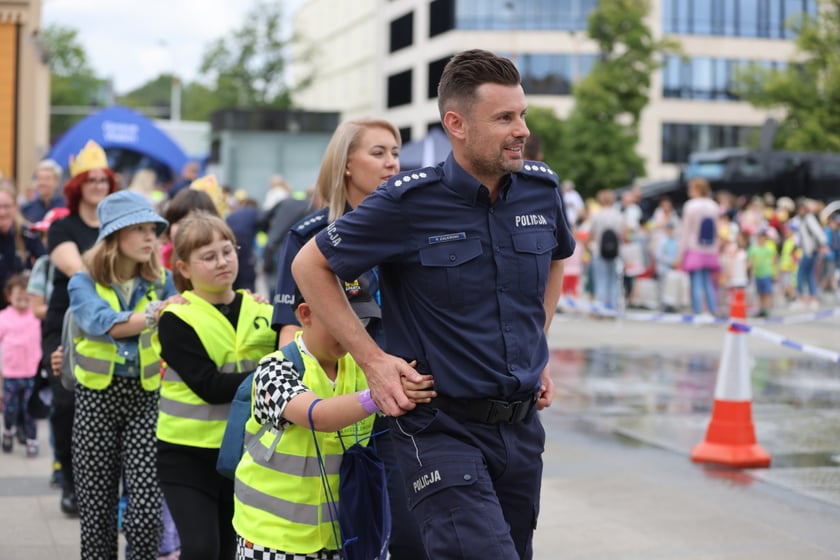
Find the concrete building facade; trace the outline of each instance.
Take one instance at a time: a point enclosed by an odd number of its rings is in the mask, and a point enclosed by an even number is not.
[[[598,56],[597,45],[586,36],[587,19],[598,0],[393,0],[310,0],[298,10],[293,25],[306,44],[316,47],[315,60],[293,68],[295,77],[315,69],[313,83],[294,98],[298,106],[310,110],[336,110],[345,118],[367,115],[384,115],[399,127],[405,140],[417,140],[439,122],[435,88],[444,64],[456,51],[481,47],[513,58],[519,67],[530,106],[550,107],[563,119],[573,107],[572,86],[590,71]],[[689,152],[743,144],[749,133],[774,114],[739,101],[730,90],[735,69],[741,64],[785,65],[795,54],[793,35],[784,22],[805,12],[816,13],[816,0],[652,0],[647,23],[655,37],[672,37],[681,43],[685,58],[669,56],[652,78],[649,104],[642,116],[638,151],[645,160],[648,179],[673,178]]]

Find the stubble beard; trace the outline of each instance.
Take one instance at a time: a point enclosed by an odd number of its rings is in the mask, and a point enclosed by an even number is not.
[[[471,165],[475,172],[484,177],[502,177],[510,173],[520,171],[524,163],[524,159],[509,159],[505,157],[504,149],[496,159],[484,158],[479,154],[471,154],[469,160]]]

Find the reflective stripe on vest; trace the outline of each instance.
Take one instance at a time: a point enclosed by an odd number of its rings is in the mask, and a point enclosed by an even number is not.
[[[76,365],[74,372],[77,381],[87,388],[95,390],[105,389],[110,384],[116,363],[124,363],[124,358],[118,354],[118,349],[112,337],[105,335],[85,335],[76,339],[73,350]],[[140,379],[142,387],[147,391],[155,391],[160,385],[160,356],[152,341],[155,330],[146,328],[138,335],[138,357],[140,368]],[[98,295],[117,312],[123,311],[116,291],[112,288],[96,283],[95,287]],[[153,284],[150,285],[145,298],[140,298],[131,312],[135,313],[143,313],[148,302],[159,298]],[[165,283],[166,275],[165,269],[161,274],[161,281]]]
[[[221,374],[247,373],[254,370],[261,358],[275,349],[276,334],[269,326],[273,309],[271,305],[258,303],[248,294],[243,295],[236,328],[210,303],[189,290],[182,294],[190,303],[168,305],[163,313],[173,313],[193,328],[208,356]],[[174,444],[204,448],[220,448],[229,412],[230,404],[209,404],[194,393],[175,370],[168,366],[162,380],[157,431],[158,439]]]
[[[325,505],[317,506],[300,504],[266,494],[245,485],[237,479],[235,483],[235,494],[240,503],[267,512],[272,512],[296,523],[313,526],[317,526],[319,522],[319,510]]]
[[[322,483],[311,430],[307,427],[288,424],[280,433],[275,429],[266,431],[248,445],[236,471],[235,491],[234,528],[244,539],[278,550],[292,550],[301,554],[336,548],[327,494]],[[359,391],[367,387],[363,372],[347,354],[338,361],[338,375],[335,389],[315,360],[304,352],[302,356],[305,369],[303,383],[322,398]],[[336,432],[315,432],[328,475],[329,489],[334,499],[338,500],[339,472],[343,449]],[[373,415],[344,430],[342,434],[358,434],[358,438],[367,438],[372,431]],[[254,433],[259,424],[252,414],[246,426],[247,432]],[[354,437],[345,437],[347,447],[356,441]],[[271,355],[280,359],[280,351]]]

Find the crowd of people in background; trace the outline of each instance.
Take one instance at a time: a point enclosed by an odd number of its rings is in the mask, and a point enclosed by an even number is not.
[[[104,149],[91,142],[68,162],[67,174],[57,162],[44,159],[34,170],[31,184],[20,190],[7,178],[0,187],[0,368],[3,390],[3,429],[0,439],[2,453],[13,453],[17,441],[28,458],[40,456],[36,419],[48,416],[53,464],[49,484],[61,489],[60,510],[70,517],[81,516],[81,553],[87,557],[109,557],[115,549],[117,526],[126,534],[128,558],[211,558],[204,552],[222,547],[224,558],[232,554],[232,485],[218,496],[228,506],[219,517],[218,532],[228,534],[223,546],[207,536],[208,528],[189,521],[197,510],[211,515],[215,508],[196,507],[187,490],[177,488],[185,480],[169,473],[183,471],[184,459],[164,461],[162,485],[170,502],[162,501],[155,462],[160,350],[152,352],[141,341],[149,341],[147,303],[159,303],[176,292],[169,275],[181,278],[179,263],[190,265],[189,252],[174,243],[182,223],[197,215],[203,216],[197,228],[223,230],[240,266],[229,278],[229,288],[254,292],[268,232],[277,253],[289,228],[313,208],[310,197],[298,195],[279,175],[272,177],[264,203],[259,204],[240,189],[234,192],[211,176],[200,176],[197,162],[190,162],[168,189],[151,169],[140,169],[128,177],[110,170]],[[65,358],[69,352],[85,366],[75,369],[76,386],[68,389],[54,373],[55,354]],[[65,314],[71,307],[79,329],[93,337],[74,340],[71,348],[61,348]],[[101,372],[94,366],[111,353],[102,343],[111,339],[122,359]],[[266,343],[251,350],[253,363],[276,348],[276,335],[267,335]],[[158,442],[167,452],[173,447],[165,433],[158,433]],[[186,472],[190,484],[211,479]],[[239,379],[225,374],[234,390]],[[215,472],[215,459],[208,459],[209,471]],[[162,345],[164,356],[174,342]],[[139,384],[136,372],[145,372]],[[173,365],[184,363],[170,356]],[[229,390],[222,401],[233,398]],[[188,280],[181,291],[192,287]],[[184,232],[183,239],[196,237]]]
[[[192,161],[167,189],[150,170],[138,170],[128,182],[110,169],[104,149],[90,141],[72,160],[62,189],[63,168],[54,161],[41,161],[24,189],[0,184],[0,338],[4,415],[0,450],[11,454],[19,441],[28,457],[39,456],[35,403],[46,385],[53,392],[49,412],[53,461],[50,483],[61,489],[60,511],[79,517],[82,557],[116,558],[118,527],[126,534],[127,558],[203,559],[256,558],[339,558],[341,545],[326,519],[302,529],[301,511],[322,506],[321,482],[308,475],[318,444],[334,456],[343,453],[340,429],[368,438],[391,431],[375,445],[387,468],[392,557],[403,559],[469,555],[530,557],[538,507],[544,434],[536,412],[552,403],[545,337],[557,296],[592,301],[596,317],[613,317],[629,306],[723,316],[735,291],[747,290],[754,315],[765,317],[783,308],[813,310],[840,297],[840,216],[815,201],[713,192],[705,179],[690,179],[682,209],[663,196],[651,215],[644,215],[640,189],[603,190],[585,201],[570,180],[559,183],[552,170],[523,160],[542,160],[539,139],[529,137],[519,74],[510,61],[478,49],[457,55],[443,73],[440,100],[442,122],[451,137],[454,152],[436,167],[400,174],[400,135],[392,123],[379,119],[357,119],[340,124],[326,150],[315,187],[305,194],[274,175],[262,203],[206,174]],[[245,379],[257,397],[246,430],[252,438],[234,482],[217,472],[216,461],[225,431],[229,404]],[[55,363],[70,356],[72,385],[63,384]],[[440,492],[422,490],[443,472],[448,486]],[[536,208],[543,223],[520,225],[520,217]],[[515,241],[481,251],[495,235]],[[478,113],[505,115],[493,126],[478,118]],[[66,338],[68,316],[76,321],[79,333]],[[450,457],[469,457],[470,472]],[[483,282],[492,266],[501,280]],[[363,373],[357,355],[370,357]],[[463,535],[448,529],[450,521],[461,526]],[[480,509],[486,523],[471,522]],[[336,477],[324,489],[338,491]],[[297,367],[288,352],[304,361]]]
[[[666,312],[726,316],[734,290],[745,290],[751,315],[763,317],[786,310],[813,310],[840,300],[838,285],[840,254],[840,212],[827,210],[823,202],[803,198],[795,201],[788,197],[775,198],[770,194],[737,197],[726,191],[712,192],[706,179],[694,178],[687,185],[688,200],[681,209],[675,208],[668,196],[662,196],[649,216],[642,216],[639,205],[641,193],[638,188],[626,190],[618,201],[613,190],[604,190],[585,202],[583,211],[567,202],[568,222],[574,226],[579,249],[567,263],[563,294],[568,298],[591,300],[595,316],[609,317],[631,307],[657,309]]]

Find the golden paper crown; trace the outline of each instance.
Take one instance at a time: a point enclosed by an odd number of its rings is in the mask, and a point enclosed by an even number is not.
[[[71,177],[75,177],[81,173],[94,169],[108,169],[107,158],[104,149],[93,140],[89,140],[85,146],[77,156],[70,155],[70,171]]]
[[[224,194],[219,185],[215,176],[211,174],[197,179],[192,182],[189,188],[196,190],[203,191],[209,195],[220,215],[223,215],[226,209],[226,203]]]

